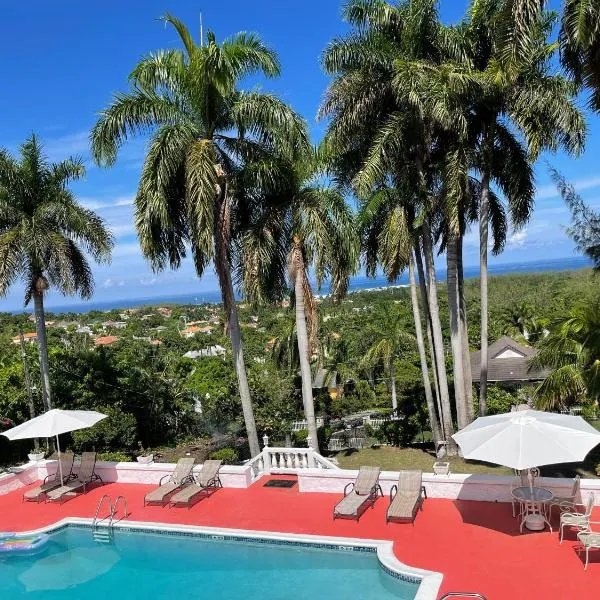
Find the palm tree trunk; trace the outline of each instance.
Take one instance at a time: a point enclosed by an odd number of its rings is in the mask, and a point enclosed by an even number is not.
[[[458,429],[462,429],[468,424],[466,410],[464,378],[462,341],[459,312],[460,312],[457,258],[457,234],[451,232],[448,237],[447,246],[447,290],[450,321],[451,345],[453,360],[453,368],[455,399]]]
[[[43,404],[46,411],[52,409],[49,369],[47,342],[43,296],[44,292],[40,290],[35,290],[33,294],[34,308],[40,365],[42,396]]]
[[[23,332],[21,327],[19,327],[19,335],[20,349],[23,367],[25,384],[27,389],[28,397],[28,403],[30,419],[35,418],[36,414],[29,369],[25,347]],[[34,446],[36,453],[39,449],[40,445],[39,438],[34,438]]]
[[[431,318],[432,332],[439,384],[443,426],[448,454],[456,454],[456,445],[451,437],[454,432],[445,364],[444,348],[437,293],[437,285],[431,234],[429,225],[426,221],[423,225],[423,247],[427,272],[429,313]]]
[[[232,346],[233,359],[236,375],[251,457],[260,454],[260,449],[254,416],[244,357],[239,320],[230,269],[228,251],[230,239],[230,200],[227,193],[227,183],[223,187],[221,203],[215,207],[215,267],[219,280],[230,339]]]
[[[309,357],[309,345],[306,318],[304,296],[304,281],[305,273],[301,250],[295,249],[295,256],[294,284],[295,294],[295,307],[297,339],[299,354],[302,388],[302,394],[305,416],[307,422],[308,434],[310,438],[310,446],[317,452],[319,452],[317,430],[314,409],[314,404],[312,392],[312,381]]]
[[[389,367],[390,377],[391,391],[392,407],[394,415],[397,415],[398,407],[395,375],[394,356],[390,357]]]
[[[414,259],[411,251],[409,258],[409,278],[411,299],[417,344],[419,354],[426,401],[432,433],[435,441],[441,440],[441,432],[432,393],[431,384],[429,377],[425,347],[423,336],[416,286],[414,268]]]
[[[459,301],[459,315],[461,332],[463,359],[463,375],[465,390],[465,394],[466,410],[468,422],[473,421],[474,417],[473,390],[470,357],[470,347],[468,333],[468,322],[464,288],[463,253],[463,236],[459,235],[457,242],[457,267],[458,279]]]
[[[488,258],[488,233],[489,211],[489,173],[485,169],[482,176],[482,185],[480,205],[480,296],[481,309],[480,338],[481,342],[480,355],[481,359],[480,376],[479,405],[479,415],[484,416],[487,411],[487,388],[488,366],[488,268],[487,264]]]
[[[441,419],[442,413],[440,398],[440,392],[438,376],[438,369],[436,361],[434,345],[432,334],[432,329],[427,289],[423,265],[422,255],[420,247],[417,241],[415,244],[414,253],[418,276],[421,295],[421,301],[426,323],[426,330],[434,384],[437,413],[440,419],[439,423],[441,431],[441,436],[439,440],[445,439],[443,423]]]

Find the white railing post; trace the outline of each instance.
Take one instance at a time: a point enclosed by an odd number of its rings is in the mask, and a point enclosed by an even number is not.
[[[269,449],[266,445],[263,449],[262,453],[263,469],[264,473],[268,475],[271,474],[271,463],[269,453]]]
[[[307,464],[307,468],[312,468],[316,466],[314,455],[314,451],[312,447],[308,447],[306,452]]]

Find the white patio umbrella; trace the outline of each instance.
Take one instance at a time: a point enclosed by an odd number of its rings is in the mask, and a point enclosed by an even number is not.
[[[52,437],[56,437],[57,449],[59,456],[59,464],[61,483],[64,483],[60,455],[59,435],[65,433],[90,427],[108,416],[95,411],[71,410],[52,409],[47,412],[6,431],[0,434],[11,440],[27,439],[43,437],[47,438]]]
[[[581,462],[592,449],[600,443],[600,432],[580,417],[532,410],[527,410],[478,418],[466,427],[452,436],[461,448],[464,458],[500,464],[516,470],[525,470],[544,465],[568,462]]]

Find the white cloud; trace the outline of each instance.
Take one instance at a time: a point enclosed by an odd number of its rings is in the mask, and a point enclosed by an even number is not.
[[[117,224],[109,224],[109,227],[112,232],[117,238],[121,237],[125,237],[135,233],[135,228],[132,222]]]
[[[155,278],[150,278],[148,279],[140,279],[140,284],[146,286],[151,286],[156,284],[157,283],[157,279]]]
[[[62,160],[73,155],[87,155],[89,152],[89,131],[85,130],[54,138],[48,138],[43,141],[44,151],[52,161]]]
[[[526,243],[528,234],[527,229],[524,229],[514,232],[508,237],[507,242],[507,248],[511,249],[523,247]]]
[[[588,189],[592,189],[600,186],[600,177],[592,177],[568,182],[574,186],[576,190],[580,192]],[[545,199],[556,198],[560,196],[558,191],[556,185],[552,184],[541,186],[536,190],[536,199],[540,200]]]
[[[113,280],[109,278],[107,279],[106,279],[102,285],[102,287],[107,288],[109,288],[113,286],[114,284]]]
[[[135,243],[129,243],[117,244],[113,250],[112,254],[113,258],[118,257],[141,255],[141,250],[139,245],[136,241]]]
[[[88,197],[79,197],[79,202],[86,208],[90,210],[101,211],[101,210],[110,209],[117,207],[124,207],[133,205],[135,195],[131,194],[132,195],[119,196],[112,199]]]

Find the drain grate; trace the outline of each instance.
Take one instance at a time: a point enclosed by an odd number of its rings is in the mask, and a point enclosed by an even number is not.
[[[263,487],[284,488],[292,488],[296,484],[296,480],[284,479],[278,479],[276,480],[270,480],[265,483]]]

